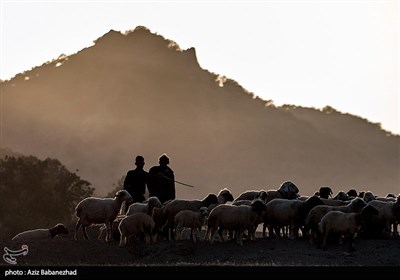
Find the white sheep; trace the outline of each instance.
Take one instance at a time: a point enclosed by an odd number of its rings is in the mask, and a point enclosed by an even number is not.
[[[219,205],[212,210],[209,215],[207,221],[207,231],[205,237],[205,239],[213,243],[217,230],[222,241],[225,242],[223,234],[224,230],[235,232],[236,242],[242,246],[243,245],[242,238],[244,230],[248,230],[251,239],[255,239],[254,233],[266,210],[266,206],[261,200],[254,200],[250,206],[246,205],[235,206],[233,205]]]
[[[320,198],[316,196],[310,196],[307,200],[303,201],[295,199],[291,200],[285,199],[276,199],[272,200],[266,204],[267,209],[266,213],[264,217],[263,232],[263,236],[265,239],[265,232],[267,225],[269,230],[269,236],[272,237],[277,233],[279,234],[279,232],[282,227],[289,226],[290,232],[289,238],[293,239],[297,238],[299,229],[304,225],[304,222],[309,212],[315,207],[323,204]]]
[[[190,237],[192,241],[201,240],[201,230],[205,223],[208,215],[208,211],[207,207],[202,207],[198,210],[200,211],[183,210],[176,214],[174,219],[175,225],[175,240],[182,240],[182,233],[185,228],[190,228],[191,232]]]
[[[120,210],[122,203],[125,201],[129,203],[133,200],[129,193],[125,190],[121,190],[116,193],[114,198],[104,198],[90,197],[86,198],[79,202],[75,209],[78,220],[76,224],[75,236],[74,237],[76,241],[78,239],[77,234],[80,226],[82,226],[83,235],[85,239],[89,239],[86,232],[86,227],[95,224],[105,224],[107,228],[106,241],[109,242],[112,238],[112,223],[116,218]]]
[[[152,217],[144,213],[138,212],[140,213],[135,213],[122,219],[118,227],[120,234],[120,240],[119,247],[124,247],[127,243],[127,239],[133,235],[136,239],[144,235],[146,245],[147,244],[151,244],[156,240],[155,223]]]
[[[20,233],[16,235],[12,238],[12,240],[17,241],[28,241],[33,240],[50,239],[60,234],[65,234],[67,235],[69,233],[67,229],[63,224],[60,223],[51,228],[39,229],[28,230]]]
[[[366,205],[360,213],[346,213],[339,211],[332,211],[326,214],[321,220],[318,226],[319,232],[323,239],[322,246],[323,249],[326,250],[326,241],[329,235],[333,233],[341,234],[345,238],[349,240],[349,251],[354,251],[353,240],[354,242],[355,234],[359,233],[364,222],[373,215],[379,214],[378,212],[372,205]]]
[[[151,216],[153,211],[153,208],[161,208],[162,206],[162,204],[158,198],[154,196],[153,196],[142,202],[137,202],[130,205],[126,213],[126,216],[133,215],[131,214],[141,212],[146,213]]]

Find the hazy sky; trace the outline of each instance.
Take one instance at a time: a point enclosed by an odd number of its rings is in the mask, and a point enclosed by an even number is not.
[[[384,129],[399,133],[399,1],[200,1],[35,1],[1,0],[1,28],[0,79],[9,79],[19,73],[56,58],[63,53],[69,55],[93,44],[93,41],[111,29],[123,32],[142,25],[159,34],[178,43],[183,50],[194,46],[201,67],[235,80],[249,91],[266,100],[272,99],[276,105],[291,104],[319,108],[329,105],[344,113],[348,112],[382,124]]]

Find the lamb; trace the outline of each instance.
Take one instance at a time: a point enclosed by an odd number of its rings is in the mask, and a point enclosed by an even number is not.
[[[242,238],[244,230],[248,230],[250,235],[254,240],[254,233],[257,227],[265,213],[266,209],[266,205],[260,200],[254,200],[250,206],[246,205],[235,206],[233,205],[219,205],[211,211],[207,220],[207,231],[205,237],[205,239],[213,243],[215,235],[218,230],[221,239],[224,243],[225,241],[223,234],[222,234],[224,230],[233,231],[235,232],[236,240],[239,245],[243,246]]]
[[[289,237],[293,239],[297,238],[299,229],[303,225],[306,218],[311,209],[312,209],[318,205],[322,205],[323,203],[319,197],[315,196],[312,196],[305,201],[298,200],[276,199],[271,201],[266,204],[267,211],[264,217],[263,232],[263,236],[265,239],[265,232],[267,225],[269,230],[269,235],[271,238],[274,234],[274,229],[276,234],[281,227],[288,226],[290,227],[290,233]]]
[[[60,234],[65,234],[66,236],[69,232],[65,225],[59,223],[52,227],[53,228],[38,229],[28,230],[20,233],[16,235],[12,238],[12,240],[17,241],[27,241],[36,240],[51,239]]]
[[[313,208],[309,213],[305,221],[305,231],[307,232],[311,231],[310,234],[310,242],[313,243],[315,237],[318,229],[318,224],[321,220],[323,216],[332,211],[339,211],[347,213],[352,213],[350,212],[359,213],[367,204],[362,198],[356,197],[348,205],[338,206],[320,205]]]
[[[364,222],[368,219],[373,215],[377,215],[378,213],[377,209],[370,205],[366,205],[362,210],[361,213],[346,213],[339,211],[332,211],[326,214],[321,220],[318,226],[319,232],[323,238],[322,248],[326,251],[326,241],[328,236],[332,233],[337,233],[342,235],[349,240],[349,251],[354,251],[355,249],[353,245],[355,234],[359,233]]]
[[[164,225],[163,230],[165,230],[167,234],[167,238],[171,237],[172,239],[174,236],[173,232],[174,226],[174,221],[175,215],[179,212],[183,210],[187,210],[198,211],[202,207],[208,207],[212,204],[218,204],[218,197],[214,194],[209,194],[202,200],[189,200],[175,199],[166,204],[164,208],[163,215],[163,223]]]
[[[190,236],[191,240],[195,242],[197,240],[201,240],[201,235],[200,237],[201,230],[205,223],[208,215],[208,211],[207,207],[201,207],[197,212],[189,210],[183,210],[176,214],[174,219],[175,225],[175,240],[182,240],[182,233],[185,228],[190,228],[191,232]],[[195,235],[197,236],[195,240]]]
[[[78,218],[76,225],[74,240],[78,240],[78,231],[80,226],[82,226],[83,235],[85,239],[89,239],[86,232],[86,227],[95,224],[105,224],[107,228],[106,238],[106,242],[111,241],[112,237],[112,223],[116,218],[120,210],[122,203],[125,201],[129,203],[133,200],[129,193],[125,190],[121,190],[116,193],[114,198],[104,198],[90,197],[86,198],[79,202],[75,209],[76,215]]]
[[[155,228],[155,223],[152,217],[145,213],[139,212],[140,213],[135,213],[122,219],[118,227],[121,236],[120,239],[119,247],[124,247],[127,243],[127,239],[132,236],[138,238],[144,235],[145,241],[146,244],[150,244],[154,242],[156,238],[156,234],[154,230]]]
[[[153,211],[153,208],[158,207],[156,208],[160,208],[162,207],[162,203],[160,201],[157,197],[153,196],[154,197],[149,197],[148,199],[141,203],[139,202],[134,203],[130,205],[126,213],[126,216],[133,215],[131,214],[141,212],[146,213],[151,216]]]

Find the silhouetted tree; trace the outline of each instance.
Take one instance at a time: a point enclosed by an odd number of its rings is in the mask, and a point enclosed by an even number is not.
[[[123,188],[123,186],[126,175],[123,175],[122,177],[118,179],[117,183],[113,183],[113,189],[105,196],[108,197],[114,197],[114,196],[118,190],[122,190]]]
[[[90,187],[90,183],[82,179],[77,175],[69,171],[56,159],[49,159],[41,160],[33,156],[7,157],[0,159],[0,231],[3,238],[9,238],[13,235],[21,231],[36,228],[43,228],[50,227],[59,222],[67,224],[73,222],[74,209],[78,202],[82,199],[93,194],[94,188]]]

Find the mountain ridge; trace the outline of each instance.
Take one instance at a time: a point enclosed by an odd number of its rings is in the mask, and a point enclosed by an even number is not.
[[[195,48],[181,50],[176,42],[152,33],[145,27],[140,26],[124,33],[112,30],[94,41],[94,45],[68,56],[63,56],[1,83],[3,99],[3,145],[16,151],[41,157],[56,157],[73,170],[80,169],[81,177],[93,183],[99,193],[107,193],[122,175],[133,166],[133,159],[136,154],[144,155],[147,169],[156,164],[158,156],[164,152],[171,156],[171,166],[175,171],[178,180],[199,186],[195,189],[186,189],[177,185],[177,196],[197,199],[224,186],[233,189],[235,195],[249,188],[274,188],[287,179],[293,180],[304,193],[311,194],[322,185],[330,185],[337,191],[357,185],[361,188],[376,189],[382,188],[388,192],[399,192],[399,137],[362,118],[340,112],[328,106],[321,110],[290,105],[276,107],[271,100],[264,100],[249,92],[236,82],[201,68],[197,60]],[[250,175],[243,179],[242,173]]]

